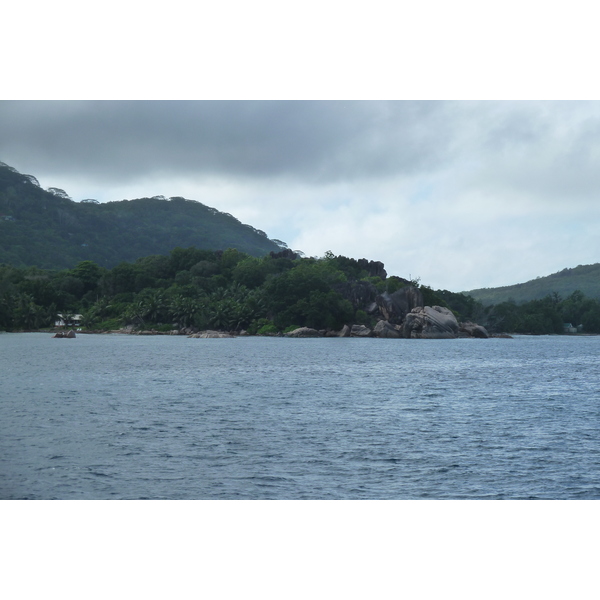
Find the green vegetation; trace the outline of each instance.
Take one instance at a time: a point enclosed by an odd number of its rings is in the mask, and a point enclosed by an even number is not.
[[[329,253],[323,258],[292,258],[293,252],[283,251],[258,259],[235,249],[215,251],[192,248],[175,248],[168,256],[156,255],[141,258],[132,263],[123,262],[109,270],[91,261],[82,261],[73,268],[58,271],[0,265],[0,330],[36,329],[53,326],[59,312],[66,321],[76,314],[83,315],[81,326],[89,330],[112,330],[127,327],[165,331],[175,328],[214,329],[233,331],[245,329],[252,334],[266,335],[284,332],[303,326],[319,329],[339,330],[346,324],[372,324],[373,317],[351,303],[339,290],[341,285],[374,285],[379,291],[396,290],[405,280],[370,276],[365,270],[359,268],[359,261]],[[470,309],[478,306],[470,297],[445,291],[436,293],[423,288],[435,302],[464,312],[460,316],[471,317]]]
[[[210,328],[225,330],[247,329],[253,333],[278,333],[293,323],[299,326],[340,328],[355,315],[352,306],[331,288],[331,283],[344,278],[343,273],[335,270],[325,260],[288,258],[291,253],[281,252],[258,259],[235,249],[213,251],[191,248],[176,248],[167,256],[155,255],[142,258],[132,263],[123,262],[111,269],[104,268],[91,261],[82,261],[73,268],[57,271],[43,270],[36,267],[16,267],[0,264],[0,328],[6,330],[52,327],[58,313],[65,315],[83,314],[82,326],[91,330],[117,329],[129,325],[139,329]]]
[[[530,301],[519,305],[513,300],[506,301],[485,309],[486,326],[493,332],[503,331],[512,333],[541,334],[564,333],[564,324],[570,323],[574,327],[581,325],[581,331],[588,333],[600,333],[600,301],[586,297],[581,291],[577,290],[563,300],[558,293],[551,294],[542,299]]]
[[[551,294],[556,293],[565,298],[577,290],[589,297],[596,298],[600,297],[600,262],[592,265],[580,265],[575,268],[563,270],[545,277],[540,277],[527,282],[505,287],[476,289],[465,293],[471,296],[485,305],[498,304],[512,300],[518,303],[527,302],[533,300],[540,300]]]
[[[491,332],[501,332],[531,334],[541,334],[564,333],[564,324],[570,324],[585,333],[600,333],[600,263],[568,269],[524,283],[511,286],[473,290],[463,294],[482,304],[485,308],[479,315],[480,323],[484,324]]]
[[[264,232],[243,224],[232,216],[198,202],[178,197],[169,198],[158,197],[102,203],[92,200],[75,202],[62,190],[56,188],[42,189],[34,177],[22,174],[0,162],[0,263],[16,266],[35,266],[45,269],[68,269],[83,261],[92,261],[101,267],[111,268],[124,261],[133,262],[141,257],[169,253],[173,248],[193,246],[208,250],[232,248],[256,257],[281,250],[281,242],[270,240]]]
[[[88,330],[113,330],[125,327],[163,331],[186,328],[234,331],[247,330],[249,334],[272,335],[305,326],[317,329],[339,330],[346,324],[374,325],[377,319],[352,303],[347,291],[362,285],[374,286],[378,293],[391,293],[412,282],[396,277],[387,278],[370,276],[363,270],[357,270],[359,261],[329,254],[322,258],[289,258],[294,253],[283,251],[258,259],[235,249],[215,251],[192,248],[174,248],[168,256],[156,255],[141,258],[132,263],[123,262],[109,270],[91,261],[82,261],[71,269],[56,270],[0,265],[0,330],[28,330],[52,327],[59,312],[68,323],[75,314],[82,314],[81,326]],[[586,297],[581,291],[576,291],[563,300],[556,292],[542,299],[520,304],[509,301],[486,307],[470,296],[420,285],[425,305],[437,305],[451,308],[458,320],[478,322],[493,332],[538,334],[563,333],[563,323],[570,323],[588,333],[600,333],[600,301]]]

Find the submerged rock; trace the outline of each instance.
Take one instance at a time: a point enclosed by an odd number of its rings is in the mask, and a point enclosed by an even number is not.
[[[51,337],[56,338],[70,338],[68,339],[76,338],[76,333],[72,330],[67,331],[69,332],[60,332],[54,333],[56,334]]]
[[[293,337],[297,338],[304,337],[302,338],[309,337],[322,337],[321,333],[314,329],[307,327],[301,327],[290,332],[283,334],[287,337]]]
[[[200,338],[204,339],[211,338],[233,338],[237,337],[232,334],[218,331],[210,330],[205,331],[188,335],[188,338]]]

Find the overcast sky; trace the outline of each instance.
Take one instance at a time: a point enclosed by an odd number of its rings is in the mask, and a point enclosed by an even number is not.
[[[159,195],[184,196],[229,213],[310,256],[321,256],[326,252],[383,261],[389,274],[422,278],[421,283],[454,291],[513,284],[582,264],[600,262],[600,102],[319,101],[1,101],[0,106],[0,161],[38,178],[42,187],[62,187],[75,201],[92,197],[102,202]]]

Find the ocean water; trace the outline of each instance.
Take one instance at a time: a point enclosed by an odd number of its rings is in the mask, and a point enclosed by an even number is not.
[[[192,339],[176,336],[80,335],[75,339],[53,339],[50,334],[5,334],[0,335],[0,499],[600,499],[600,337],[548,336],[482,340],[289,339],[281,338]]]

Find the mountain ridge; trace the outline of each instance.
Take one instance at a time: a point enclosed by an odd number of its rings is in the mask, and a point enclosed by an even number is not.
[[[481,288],[463,292],[479,301],[486,306],[512,300],[518,303],[541,299],[556,292],[563,299],[577,290],[581,291],[586,296],[592,298],[600,298],[600,262],[589,265],[579,265],[573,268],[566,268],[558,272],[521,283],[493,288]]]
[[[46,269],[72,268],[81,261],[90,260],[103,267],[110,268],[121,262],[134,260],[151,255],[166,255],[175,247],[195,247],[208,250],[236,249],[256,257],[279,251],[286,245],[278,240],[270,240],[265,232],[243,223],[228,213],[221,212],[198,201],[177,196],[169,198],[158,196],[101,203],[90,198],[76,203],[59,187],[43,190],[34,176],[21,173],[0,161],[0,262],[16,266],[35,266]]]

